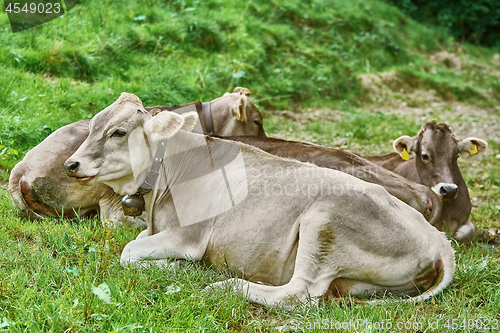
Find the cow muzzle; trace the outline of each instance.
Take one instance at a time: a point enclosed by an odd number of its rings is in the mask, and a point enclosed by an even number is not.
[[[77,161],[73,161],[69,159],[64,163],[64,168],[66,172],[66,173],[69,177],[76,178],[77,181],[83,183],[87,183],[94,179],[96,177],[94,176],[89,176],[85,175],[80,172],[80,163]]]
[[[433,191],[444,199],[449,199],[449,200],[453,199],[457,197],[459,188],[456,184],[450,183],[440,183],[433,187],[432,188]]]

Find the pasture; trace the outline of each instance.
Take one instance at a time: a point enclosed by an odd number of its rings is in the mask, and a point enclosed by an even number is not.
[[[257,106],[262,110],[267,136],[306,141],[372,155],[392,151],[392,140],[402,135],[416,135],[424,120],[433,118],[450,124],[458,140],[472,135],[488,141],[489,149],[483,156],[458,162],[468,186],[473,205],[471,220],[477,229],[500,228],[500,50],[459,43],[442,30],[424,26],[408,18],[396,8],[377,0],[336,1],[232,2],[227,0],[193,1],[188,0],[120,2],[84,0],[61,19],[12,35],[6,13],[0,13],[0,244],[0,330],[8,332],[220,332],[324,331],[371,332],[461,332],[498,331],[500,320],[500,255],[497,238],[488,243],[477,239],[468,245],[451,242],[456,252],[457,267],[453,281],[443,292],[422,304],[395,303],[362,307],[347,300],[317,307],[300,306],[292,310],[272,309],[248,303],[244,298],[224,290],[203,292],[208,284],[228,278],[230,274],[191,262],[176,270],[122,268],[119,264],[121,249],[141,231],[127,228],[103,228],[97,219],[28,221],[12,204],[6,189],[9,171],[28,151],[60,126],[79,120],[89,118],[114,101],[122,91],[138,94],[146,106],[174,104],[210,100],[237,86],[248,87]]]

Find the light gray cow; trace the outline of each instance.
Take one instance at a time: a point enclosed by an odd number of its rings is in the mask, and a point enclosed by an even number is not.
[[[126,245],[121,256],[121,263],[147,266],[151,263],[165,266],[172,259],[206,259],[208,264],[229,268],[241,277],[216,284],[232,283],[235,291],[243,293],[250,301],[271,306],[290,306],[308,299],[317,300],[330,292],[337,296],[366,296],[388,293],[414,295],[404,301],[422,301],[443,290],[451,282],[455,267],[454,252],[445,235],[430,225],[420,213],[391,195],[381,186],[368,183],[341,172],[271,155],[248,145],[188,132],[196,121],[196,113],[179,115],[171,112],[163,112],[154,117],[145,110],[137,95],[123,93],[118,100],[92,119],[88,138],[64,164],[67,174],[86,184],[105,183],[121,194],[142,193],[151,175],[157,175],[154,188],[144,196],[148,226],[137,238]]]

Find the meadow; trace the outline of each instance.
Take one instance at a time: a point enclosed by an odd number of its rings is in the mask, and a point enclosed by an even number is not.
[[[331,0],[271,2],[262,0],[239,2],[225,0],[111,1],[84,0],[64,16],[39,27],[13,34],[6,13],[0,13],[0,232],[0,331],[13,332],[268,332],[285,331],[394,332],[467,332],[498,331],[500,316],[500,254],[497,240],[489,243],[478,239],[467,245],[452,241],[458,266],[451,286],[425,303],[362,306],[346,301],[317,307],[300,306],[292,310],[273,309],[248,303],[244,298],[224,290],[202,292],[208,284],[228,278],[231,274],[191,262],[176,270],[122,268],[119,264],[121,249],[141,231],[127,228],[103,228],[97,219],[28,221],[12,204],[6,189],[9,172],[25,153],[59,127],[78,120],[89,118],[113,102],[123,90],[137,94],[147,106],[212,100],[237,86],[247,87],[264,117],[264,128],[269,136],[308,141],[361,153],[374,154],[390,152],[392,141],[402,135],[416,135],[424,120],[433,118],[450,124],[458,140],[472,135],[488,141],[489,149],[483,156],[458,161],[474,203],[471,218],[477,229],[500,228],[500,50],[457,42],[444,30],[418,24],[389,3],[376,0],[336,1]]]

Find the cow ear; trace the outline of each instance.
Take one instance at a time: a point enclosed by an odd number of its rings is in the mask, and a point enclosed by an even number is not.
[[[161,112],[161,109],[157,108],[154,108],[147,111],[153,116],[155,116]]]
[[[240,94],[236,99],[231,110],[231,112],[232,116],[236,118],[237,120],[242,122],[246,122],[247,118],[246,113],[246,108],[248,104],[249,103],[248,98],[245,94]]]
[[[486,141],[477,138],[471,137],[470,137],[458,142],[458,147],[460,156],[465,157],[471,157],[471,156],[479,154],[483,152],[487,149],[488,145]]]
[[[233,93],[240,93],[238,94],[243,95],[250,96],[251,94],[250,90],[248,88],[240,87],[236,87],[233,91]]]
[[[406,160],[410,159],[415,158],[415,144],[414,139],[408,136],[402,136],[400,137],[394,141],[393,145],[394,151],[398,153],[402,158]],[[405,150],[407,154],[406,156],[405,154]]]
[[[163,111],[145,122],[144,125],[145,134],[151,137],[156,141],[157,140],[173,137],[179,130],[181,130],[186,120],[180,115],[176,113],[167,111]]]
[[[198,120],[198,116],[197,112],[193,111],[189,112],[187,112],[180,115],[184,118],[184,124],[181,129],[187,132],[191,132],[194,128]]]

